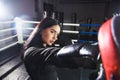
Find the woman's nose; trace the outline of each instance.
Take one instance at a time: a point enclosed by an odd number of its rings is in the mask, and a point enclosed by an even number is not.
[[[53,36],[54,40],[57,40],[57,35],[55,35]]]

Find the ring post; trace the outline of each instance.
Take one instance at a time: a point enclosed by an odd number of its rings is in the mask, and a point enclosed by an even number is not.
[[[15,18],[15,22],[16,26],[15,24],[17,34],[18,42],[19,44],[23,44],[24,41],[23,40],[22,27],[22,22],[20,18]]]

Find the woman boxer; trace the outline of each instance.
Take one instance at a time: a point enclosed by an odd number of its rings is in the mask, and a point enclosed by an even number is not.
[[[94,68],[95,63],[96,65],[97,56],[99,52],[98,45],[89,43],[82,43],[72,44],[67,46],[61,47],[63,48],[57,47],[52,47],[52,46],[57,39],[58,35],[60,34],[60,30],[61,30],[60,26],[57,20],[50,18],[46,18],[40,21],[40,22],[35,28],[31,34],[26,42],[25,41],[24,50],[23,59],[26,69],[32,80],[58,80],[57,73],[54,67],[59,67],[76,68],[81,67],[90,68]]]

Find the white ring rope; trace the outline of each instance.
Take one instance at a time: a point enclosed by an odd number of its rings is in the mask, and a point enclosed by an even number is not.
[[[70,23],[63,23],[64,26],[80,26],[80,24]]]
[[[15,36],[11,36],[0,40],[0,42],[10,39],[17,37],[17,35],[13,35]]]
[[[33,24],[31,23],[37,24],[41,22],[37,21],[27,21],[23,20],[21,22],[26,23],[30,23]]]
[[[2,51],[11,47],[17,44],[19,42],[15,42],[13,43],[8,45],[2,48],[0,48],[0,51]]]
[[[16,21],[0,21],[0,24],[5,24],[8,23],[6,24],[10,23],[14,23]]]
[[[10,28],[1,30],[0,29],[0,33],[8,31],[15,30],[17,28]]]
[[[67,33],[71,33],[78,34],[80,32],[78,31],[74,31],[66,30],[62,30],[62,32]]]
[[[23,29],[33,30],[35,28],[25,28]]]
[[[30,36],[25,34],[22,36],[28,37]]]
[[[74,23],[63,23],[64,26],[80,26],[80,24]],[[33,23],[37,24],[41,22],[37,21],[31,21],[21,20],[21,22],[26,23]]]
[[[76,23],[63,23],[64,26],[80,26],[80,24]],[[26,23],[32,23],[37,24],[41,22],[39,21],[33,21],[21,20],[21,22]]]
[[[11,44],[10,44],[6,46],[5,44],[5,47],[0,48],[0,51],[6,50],[4,50],[13,46],[16,45],[18,43],[18,41]],[[2,29],[0,30],[0,34],[4,32],[8,32],[8,31],[16,30],[16,28],[7,28],[7,29]],[[17,35],[13,35],[6,38],[1,39],[0,42],[2,42],[17,37]],[[11,24],[11,23],[14,23],[15,21],[0,21],[0,25],[2,24],[3,25],[3,24]],[[0,26],[1,27],[1,26]]]

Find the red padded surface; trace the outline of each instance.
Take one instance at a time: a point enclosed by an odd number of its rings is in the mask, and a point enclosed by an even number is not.
[[[107,80],[111,80],[110,79],[111,74],[115,75],[118,80],[120,80],[120,58],[117,51],[116,46],[113,39],[111,29],[112,19],[109,20],[102,25],[99,30],[98,36],[98,40],[100,51],[101,56],[104,68],[105,68],[105,71]]]

